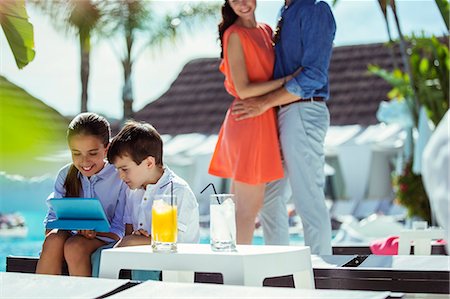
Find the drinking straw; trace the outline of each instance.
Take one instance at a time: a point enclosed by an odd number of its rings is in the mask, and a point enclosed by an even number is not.
[[[167,183],[161,186],[160,189],[161,189],[169,184],[171,184],[171,206],[173,206],[173,182],[172,180]]]
[[[218,195],[217,197],[217,192],[215,187],[213,183],[209,183],[200,193],[202,193],[210,186],[212,186],[214,192],[216,196],[216,201],[217,199],[218,204],[221,204]]]

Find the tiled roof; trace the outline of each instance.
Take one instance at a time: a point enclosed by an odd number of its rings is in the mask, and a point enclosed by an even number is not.
[[[329,75],[331,96],[328,105],[330,112],[332,125],[345,125],[358,124],[366,126],[378,123],[376,116],[376,112],[380,102],[387,99],[387,94],[392,88],[388,83],[379,77],[368,73],[368,64],[378,65],[382,68],[391,70],[394,68],[391,54],[389,49],[383,44],[369,44],[364,45],[336,47],[333,52]],[[398,65],[402,65],[398,48],[395,48],[395,58]]]
[[[226,112],[233,98],[225,91],[223,83],[224,77],[219,71],[219,58],[204,58],[194,60],[186,64],[176,80],[172,84],[168,91],[155,101],[151,102],[135,114],[134,118],[152,123],[160,133],[173,135],[193,132],[208,134],[218,133]],[[338,47],[334,49],[329,73],[330,81],[331,98],[329,104],[332,125],[344,125],[355,124],[368,125],[378,123],[375,114],[380,102],[386,99],[386,94],[392,88],[382,79],[368,73],[367,68],[368,64],[376,64],[383,68],[392,69],[392,60],[388,50],[382,43],[365,45]],[[400,61],[397,50],[396,60]]]
[[[218,70],[220,59],[212,58],[194,60],[185,65],[178,77],[172,84],[168,91],[155,101],[148,104],[134,115],[135,120],[144,120],[154,125],[159,132],[165,134],[178,134],[198,132],[198,133],[213,134],[218,132],[223,121],[226,112],[233,99],[225,90],[223,85],[224,77],[222,73]]]

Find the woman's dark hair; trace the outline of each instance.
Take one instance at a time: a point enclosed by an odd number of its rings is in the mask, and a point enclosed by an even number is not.
[[[233,10],[229,4],[229,0],[225,0],[221,10],[222,14],[222,20],[219,24],[218,26],[219,36],[221,47],[221,58],[223,58],[224,49],[223,48],[224,43],[223,40],[223,36],[226,30],[227,29],[237,20],[238,16]]]
[[[110,126],[108,122],[105,118],[94,113],[81,113],[74,118],[69,124],[67,132],[67,140],[69,141],[73,136],[80,135],[92,136],[97,137],[101,141],[105,148],[108,146],[110,140],[111,134]],[[66,192],[65,197],[79,197],[82,187],[81,182],[78,176],[79,170],[72,164],[66,177],[64,184]]]
[[[128,156],[138,165],[145,159],[150,156],[155,158],[155,164],[158,166],[163,166],[163,142],[160,135],[154,127],[148,123],[132,121],[131,120],[126,122],[125,126],[121,130],[112,140],[107,155],[108,161],[113,164],[117,157]]]

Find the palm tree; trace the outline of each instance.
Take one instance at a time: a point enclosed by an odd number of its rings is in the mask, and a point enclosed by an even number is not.
[[[396,1],[394,0],[378,0],[379,6],[383,13],[385,20],[390,43],[392,42],[389,23],[387,15],[387,9],[390,8],[393,14],[397,31],[399,35],[399,43],[400,51],[405,73],[408,74],[409,78],[413,78],[408,54],[405,39],[401,29],[398,13],[397,14]],[[449,0],[435,0],[436,4],[440,11],[442,17],[448,29],[449,27]],[[417,124],[418,119],[419,105],[419,101],[417,97],[417,92],[413,80],[409,80],[412,91],[412,95],[414,107],[410,107],[414,119]],[[337,4],[340,0],[333,0],[333,5]],[[393,60],[393,61],[395,65],[395,60]]]
[[[105,11],[112,23],[109,28],[109,32],[114,38],[118,35],[124,41],[122,51],[113,48],[116,54],[120,58],[123,68],[123,76],[124,80],[122,92],[123,106],[123,121],[133,117],[133,98],[132,75],[133,67],[136,62],[144,51],[150,48],[160,47],[167,42],[175,42],[182,34],[195,27],[197,23],[213,18],[218,15],[220,4],[208,4],[204,3],[198,4],[189,4],[185,3],[182,7],[177,8],[175,12],[158,15],[153,5],[155,1],[133,0],[124,0],[122,1],[110,2]],[[140,48],[136,50],[136,37],[138,34],[146,39]]]
[[[79,38],[80,56],[80,60],[81,96],[81,112],[87,112],[88,94],[88,87],[90,64],[91,38],[94,30],[100,26],[102,14],[101,9],[102,1],[90,0],[29,0],[37,7],[50,16],[53,21],[54,26],[59,30],[63,30],[67,32],[75,31]]]
[[[393,49],[394,42],[392,38],[387,11],[387,0],[378,0],[379,5],[384,17],[389,41],[389,48],[392,62],[393,62],[394,69],[396,69],[398,68],[397,61],[395,58],[394,47]]]
[[[385,20],[390,45],[394,44],[393,43],[390,31],[389,21],[387,15],[389,7],[393,14],[396,26],[397,31],[399,35],[399,44],[400,52],[405,73],[409,75],[410,78],[413,78],[412,74],[409,60],[406,47],[406,43],[402,32],[396,7],[395,0],[377,0],[377,1],[382,12]],[[410,79],[410,85],[412,89],[413,107],[410,107],[413,117],[416,123],[418,119],[419,104],[416,93],[414,84]],[[392,51],[391,56],[394,65],[396,68],[396,63],[395,58]],[[337,4],[340,0],[333,0],[333,6]],[[448,1],[444,0],[442,1]]]

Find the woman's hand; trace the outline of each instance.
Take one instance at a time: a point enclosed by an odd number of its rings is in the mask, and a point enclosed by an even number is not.
[[[96,232],[92,230],[78,230],[78,234],[82,235],[83,236],[88,239],[94,239],[96,236]]]

